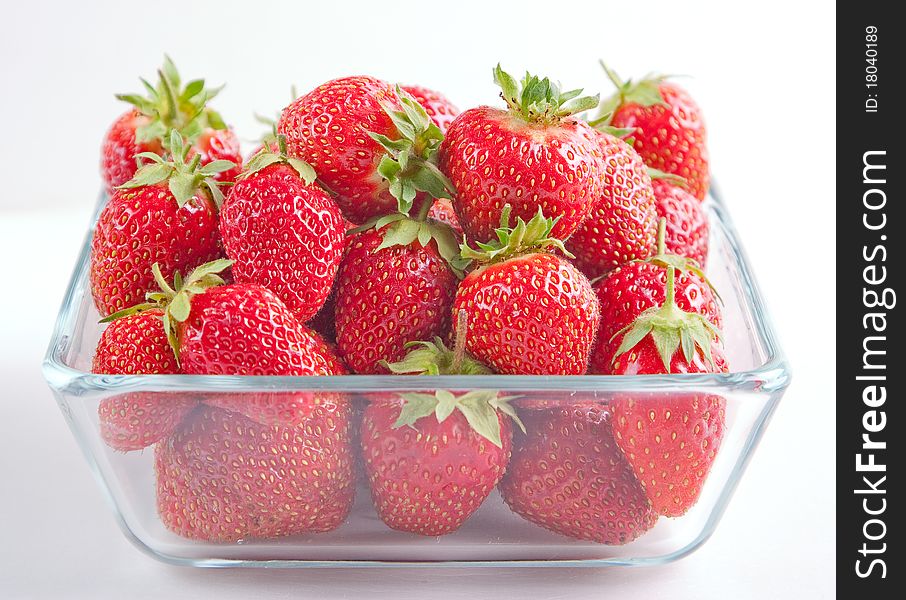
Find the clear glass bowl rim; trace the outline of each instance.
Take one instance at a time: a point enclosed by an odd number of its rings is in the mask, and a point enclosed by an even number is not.
[[[745,300],[752,310],[755,332],[766,354],[765,363],[753,369],[727,373],[617,376],[595,375],[570,376],[502,375],[476,376],[432,376],[402,377],[398,375],[356,375],[313,377],[283,376],[159,375],[101,375],[76,369],[65,364],[64,357],[75,326],[79,305],[86,290],[92,226],[88,230],[62,302],[43,364],[43,371],[48,384],[58,392],[79,394],[136,391],[222,391],[241,392],[264,391],[323,391],[358,392],[398,390],[424,390],[468,388],[507,391],[559,391],[597,393],[620,392],[654,392],[668,390],[712,390],[772,392],[785,389],[789,384],[791,373],[748,260],[728,212],[717,188],[712,184],[711,195],[713,199],[711,207],[732,251],[737,266]],[[103,191],[92,224],[103,205]]]

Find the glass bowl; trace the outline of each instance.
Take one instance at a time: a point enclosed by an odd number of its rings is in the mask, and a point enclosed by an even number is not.
[[[44,362],[44,374],[71,429],[92,468],[124,533],[138,548],[165,562],[179,565],[269,567],[429,565],[568,566],[640,565],[666,563],[687,555],[706,541],[717,525],[791,377],[754,278],[723,202],[714,191],[706,203],[711,229],[708,275],[723,297],[725,349],[732,372],[725,374],[646,376],[415,376],[247,377],[175,375],[121,376],[91,374],[91,359],[102,329],[91,299],[88,280],[89,231],[64,298]],[[347,519],[334,531],[270,539],[245,539],[227,544],[190,540],[169,531],[156,513],[154,449],[124,453],[109,448],[100,437],[98,403],[125,393],[143,392],[167,401],[179,396],[296,392],[341,393],[360,406],[376,395],[437,390],[496,390],[530,407],[536,399],[549,410],[591,402],[602,406],[627,394],[645,403],[686,393],[721,397],[726,400],[724,436],[697,503],[682,517],[659,519],[653,528],[628,544],[608,545],[575,539],[546,530],[512,513],[496,489],[457,531],[440,537],[426,537],[387,528],[374,510],[366,482],[359,471],[354,504]]]

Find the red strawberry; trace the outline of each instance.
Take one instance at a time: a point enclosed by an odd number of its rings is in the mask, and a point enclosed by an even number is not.
[[[696,503],[722,441],[724,433],[726,401],[721,397],[671,394],[663,396],[652,394],[646,397],[618,399],[611,404],[616,441],[635,473],[657,513],[670,517],[682,516]]]
[[[335,312],[337,292],[337,278],[335,277],[333,286],[324,304],[316,315],[307,321],[307,326],[320,334],[326,340],[334,344],[336,343],[336,333]],[[355,236],[348,233],[356,226],[344,218],[343,254],[344,258],[350,240]]]
[[[138,139],[136,131],[144,131],[151,122],[151,118],[134,109],[126,112],[115,120],[106,134],[102,144],[101,167],[102,175],[108,194],[112,194],[115,187],[127,182],[133,177],[137,169],[136,156],[144,152],[151,152],[162,155],[164,150],[161,140],[155,137]]]
[[[169,57],[165,57],[163,67],[158,71],[159,79],[157,86],[153,87],[143,80],[149,95],[123,94],[116,97],[136,107],[115,120],[105,137],[102,148],[101,171],[108,193],[113,193],[113,189],[133,178],[143,152],[162,153],[169,140],[170,131],[176,129],[188,140],[192,149],[190,154],[200,154],[202,165],[218,160],[228,160],[238,165],[242,163],[238,139],[233,131],[226,126],[219,114],[207,107],[207,102],[216,96],[220,89],[205,89],[203,80],[193,80],[182,87],[180,76]],[[214,177],[220,181],[231,181],[240,172],[238,167],[217,173]]]
[[[697,199],[703,200],[707,194],[710,178],[705,124],[700,108],[684,89],[660,76],[650,76],[638,82],[630,80],[624,82],[602,63],[608,76],[619,91],[602,105],[602,112],[611,114],[609,124],[615,127],[632,130],[633,147],[640,154],[647,165],[663,172],[681,177],[687,181],[688,188]]]
[[[221,210],[220,226],[225,252],[233,260],[232,271],[236,283],[256,283],[276,293],[300,321],[307,321],[318,313],[330,293],[344,250],[345,224],[339,209],[326,193],[314,183],[315,173],[306,162],[286,157],[284,140],[281,135],[278,153],[262,152],[253,157],[241,178],[232,188]]]
[[[435,152],[444,136],[417,102],[399,89],[372,77],[360,76],[332,80],[296,100],[284,109],[277,126],[278,132],[285,135],[290,155],[307,161],[318,172],[320,182],[335,194],[335,199],[346,218],[357,224],[400,210],[406,214],[413,205],[419,213],[423,204],[436,197],[449,195],[446,181],[433,164]]]
[[[432,338],[444,334],[449,327],[452,302],[458,280],[448,261],[455,246],[449,227],[432,221],[416,221],[397,215],[379,221],[374,228],[360,232],[351,239],[337,278],[336,326],[338,350],[352,372],[363,374],[386,372],[380,361],[395,362],[405,355],[407,342]]]
[[[179,374],[177,361],[169,345],[162,323],[163,311],[149,310],[113,320],[102,333],[92,362],[92,373],[124,375],[149,374]],[[105,442],[114,449],[126,452],[147,447],[169,435],[183,418],[198,402],[179,394],[151,393],[129,393],[102,400],[98,407],[100,433]]]
[[[234,167],[213,175],[214,180],[225,182],[233,182],[241,174],[243,161],[239,139],[232,129],[217,129],[209,128],[200,134],[192,145],[189,154],[190,159],[196,154],[200,157],[202,166],[218,160],[225,160],[235,163]]]
[[[503,476],[510,454],[512,433],[508,415],[516,415],[505,399],[491,391],[478,390],[459,395],[440,390],[433,394],[411,393],[373,402],[365,409],[362,425],[362,449],[373,502],[380,518],[391,528],[429,536],[437,536],[454,532],[480,506]]]
[[[600,194],[593,206],[590,214],[567,241],[567,249],[576,256],[576,265],[589,277],[597,277],[624,263],[650,256],[654,251],[657,226],[657,214],[651,181],[647,169],[640,156],[623,140],[601,131],[598,135],[604,168]]]
[[[351,509],[354,494],[350,433],[349,404],[321,404],[302,422],[295,426],[269,426],[254,422],[240,415],[215,408],[199,407],[170,438],[156,447],[155,460],[158,511],[165,526],[177,534],[194,539],[215,542],[235,542],[252,538],[269,538],[332,530],[342,524]]]
[[[693,259],[703,268],[706,264],[708,249],[709,225],[701,203],[690,193],[669,179],[654,179],[652,183],[658,217],[667,219],[665,244],[667,252]]]
[[[653,526],[658,516],[652,511],[644,492],[614,441],[610,415],[605,407],[589,405],[564,407],[528,412],[524,415],[527,434],[516,437],[511,461],[499,489],[503,498],[512,510],[528,520],[554,532],[574,538],[614,545],[629,543]]]
[[[705,396],[689,393],[667,393],[642,397],[624,396],[611,402],[616,440],[656,511],[666,516],[681,516],[695,504],[722,441],[725,417],[725,400],[718,396]],[[696,312],[684,312],[675,301],[675,269],[671,265],[667,270],[666,297],[662,304],[648,309],[620,334],[620,344],[610,360],[610,374],[618,375],[727,372],[728,368],[722,350],[719,330],[704,316]]]
[[[610,374],[613,368],[612,361],[616,349],[620,343],[618,333],[633,323],[638,316],[647,310],[661,305],[666,297],[667,268],[672,265],[678,269],[675,279],[675,301],[681,311],[699,313],[718,330],[722,325],[719,299],[702,271],[686,258],[666,253],[664,244],[667,220],[661,218],[659,234],[659,252],[646,261],[635,261],[625,264],[611,272],[595,285],[595,292],[601,308],[601,325],[590,360],[589,372],[596,374]]]
[[[467,349],[477,358],[501,374],[575,375],[585,374],[599,319],[598,303],[588,279],[568,261],[544,250],[551,247],[564,251],[561,242],[550,236],[556,219],[546,219],[540,211],[527,223],[519,217],[513,230],[502,226],[497,230],[498,242],[491,244],[479,244],[479,252],[464,245],[463,256],[485,262],[466,276],[459,286],[453,305],[456,313],[464,309],[468,317]],[[504,225],[509,217],[509,209],[505,208],[501,220]]]
[[[520,85],[498,66],[494,71],[495,82],[503,89],[502,95],[510,110],[505,110],[484,106],[468,110],[458,116],[450,126],[440,150],[440,167],[456,188],[454,202],[461,225],[470,239],[480,243],[492,239],[505,204],[511,205],[514,216],[529,220],[541,209],[550,217],[558,217],[554,235],[562,239],[572,234],[587,215],[599,196],[598,182],[602,177],[598,145],[595,141],[596,135],[585,122],[571,116],[596,105],[597,97],[576,98],[582,90],[564,92],[548,80],[527,75]]]
[[[441,131],[445,133],[450,124],[459,113],[458,108],[449,101],[445,96],[438,92],[430,89],[419,86],[400,86],[403,90],[414,98],[425,110],[428,115]]]
[[[450,226],[457,235],[458,239],[462,239],[463,231],[451,201],[445,198],[441,198],[436,200],[431,206],[428,212],[428,218],[430,218]]]
[[[234,165],[228,161],[218,161],[199,168],[197,158],[187,165],[185,159],[188,149],[183,146],[182,138],[174,130],[170,142],[174,157],[170,162],[152,154],[142,156],[153,161],[141,169],[131,181],[117,189],[99,216],[91,246],[90,265],[91,290],[98,311],[105,316],[142,302],[146,293],[157,288],[150,266],[158,262],[165,278],[170,278],[176,270],[184,272],[221,255],[216,212],[222,196],[212,176]]]
[[[252,284],[223,285],[223,280],[216,274],[229,266],[230,260],[219,260],[201,266],[184,279],[176,276],[173,287],[165,281],[155,264],[154,274],[162,291],[148,295],[150,302],[132,310],[156,306],[165,308],[163,326],[183,373],[201,375],[312,376],[342,374],[346,370],[328,343],[298,321],[282,301],[266,288]],[[262,424],[294,426],[304,422],[319,405],[341,402],[340,395],[324,393],[232,393],[218,390],[201,398],[207,404],[237,412]]]

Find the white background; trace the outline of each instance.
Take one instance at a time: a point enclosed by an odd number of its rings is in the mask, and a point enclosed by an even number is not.
[[[0,11],[0,115],[3,137],[0,149],[0,332],[0,598],[137,598],[421,598],[833,598],[833,555],[835,542],[834,457],[835,259],[835,17],[832,3],[765,2],[697,4],[693,2],[523,2],[509,8],[488,2],[354,3],[171,2],[4,2]],[[462,107],[496,101],[489,71],[499,61],[515,74],[527,68],[589,91],[611,91],[595,60],[603,56],[624,75],[657,71],[691,75],[682,81],[700,101],[709,122],[712,164],[771,308],[795,372],[794,380],[714,537],[686,560],[661,568],[590,570],[482,570],[206,571],[164,566],[139,553],[121,536],[40,375],[39,363],[98,188],[98,145],[108,124],[122,110],[112,93],[139,90],[138,75],[151,78],[166,50],[186,75],[229,84],[215,104],[246,140],[260,134],[251,113],[273,113],[288,101],[291,83],[304,90],[335,76],[362,73],[439,88]]]

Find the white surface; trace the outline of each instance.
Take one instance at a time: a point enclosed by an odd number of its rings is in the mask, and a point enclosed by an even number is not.
[[[3,412],[0,427],[0,598],[308,598],[523,598],[833,598],[834,496],[834,263],[835,19],[831,5],[783,3],[705,7],[685,3],[570,2],[571,13],[557,15],[551,2],[491,10],[489,2],[448,3],[404,10],[385,3],[328,3],[320,8],[243,2],[192,3],[163,1],[151,3],[4,4],[0,28],[0,118],[5,140],[0,150],[0,270],[5,284],[0,299],[0,375]],[[230,82],[217,105],[245,139],[259,134],[250,113],[270,113],[287,101],[291,82],[305,89],[333,76],[358,72],[438,87],[463,107],[496,99],[489,70],[498,60],[515,73],[526,67],[602,93],[610,91],[594,60],[603,55],[624,75],[655,70],[695,75],[685,82],[704,106],[710,127],[713,164],[796,371],[793,383],[714,537],[692,557],[662,568],[591,570],[482,570],[204,571],[168,567],[140,554],[121,536],[43,381],[38,366],[97,190],[97,146],[105,128],[120,110],[111,93],[138,90],[137,75],[151,76],[165,50],[173,55],[185,75]],[[829,256],[822,260],[785,266],[791,253]],[[377,39],[395,25],[400,32],[395,50]]]

